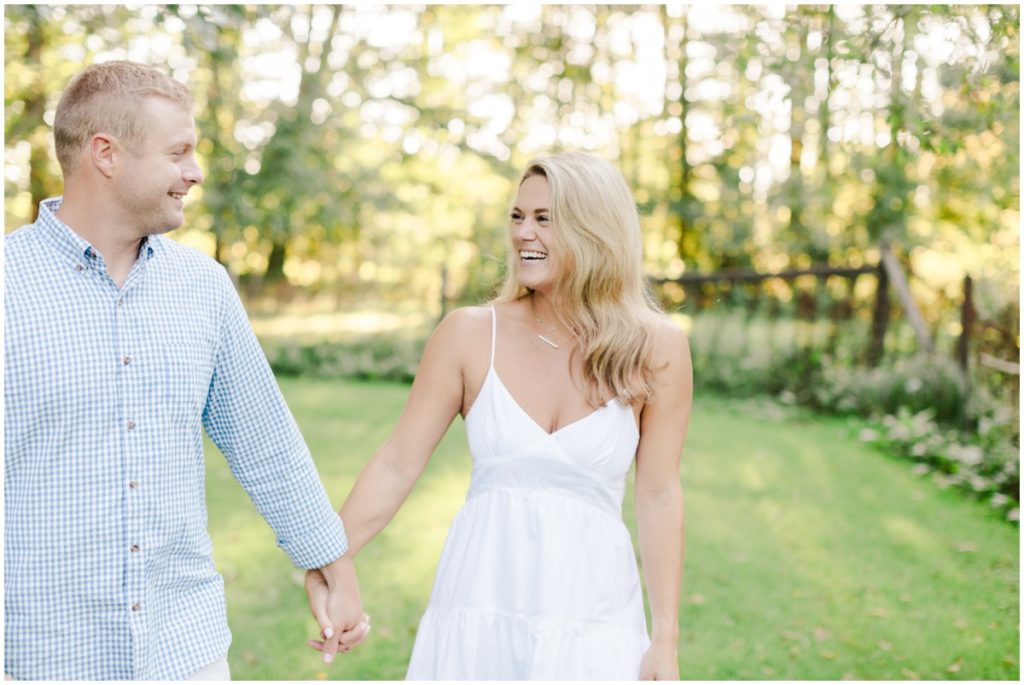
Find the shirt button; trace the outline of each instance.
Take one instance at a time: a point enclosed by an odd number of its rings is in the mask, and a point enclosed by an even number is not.
[[[133,603],[131,607],[132,611],[137,612],[141,610],[141,604],[139,603]]]
[[[132,480],[128,483],[129,488],[134,489],[138,489],[139,485],[138,481]]]
[[[128,430],[132,430],[136,427],[136,423],[133,421],[129,420],[127,423],[127,428]]]
[[[140,549],[139,545],[135,544],[131,545],[130,550],[134,554],[135,553],[139,551]]]
[[[131,361],[131,357],[126,356],[124,357],[123,357],[122,361],[124,365],[129,365]]]
[[[82,272],[84,269],[83,265],[79,264],[77,264],[75,268],[77,272]]]

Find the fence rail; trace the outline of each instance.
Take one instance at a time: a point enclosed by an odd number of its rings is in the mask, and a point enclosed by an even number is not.
[[[786,281],[791,281],[804,276],[814,276],[822,278],[833,276],[851,278],[866,274],[877,273],[879,266],[847,267],[837,267],[820,265],[801,269],[794,269],[775,272],[761,272],[750,269],[729,269],[708,273],[694,273],[684,274],[675,278],[651,278],[652,283],[661,284],[672,282],[682,285],[687,284],[701,284],[715,282],[759,282],[772,279],[780,279]]]
[[[852,292],[852,283],[861,276],[872,275],[877,278],[878,284],[872,310],[872,320],[870,341],[865,352],[866,361],[871,366],[876,366],[882,359],[891,310],[888,294],[889,275],[884,264],[849,267],[826,265],[816,265],[800,269],[790,269],[773,272],[763,272],[751,269],[729,269],[708,273],[686,273],[674,278],[650,278],[652,285],[676,284],[684,289],[719,283],[742,284],[760,283],[775,280],[791,283],[801,278],[812,277],[822,281],[832,278],[846,279],[851,282],[850,292]]]

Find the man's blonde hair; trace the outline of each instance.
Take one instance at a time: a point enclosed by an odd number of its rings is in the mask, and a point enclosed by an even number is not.
[[[641,226],[635,201],[619,170],[593,153],[567,152],[530,161],[519,183],[535,175],[545,178],[549,184],[551,221],[556,245],[563,257],[564,271],[555,287],[556,313],[578,342],[588,400],[596,408],[608,394],[628,405],[651,398],[653,382],[654,331],[662,312],[648,289],[643,270]],[[514,301],[531,292],[518,281],[518,258],[509,236],[506,280],[495,302]]]
[[[143,141],[145,132],[140,117],[140,109],[146,97],[161,97],[178,104],[190,111],[193,103],[192,96],[184,85],[154,68],[127,61],[112,61],[90,66],[73,78],[63,93],[56,110],[54,128],[56,154],[64,175],[68,176],[73,170],[75,159],[85,144],[97,133],[107,133],[120,139],[127,145]]]

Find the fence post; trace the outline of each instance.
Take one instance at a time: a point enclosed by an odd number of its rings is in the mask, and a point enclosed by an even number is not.
[[[961,331],[957,347],[957,361],[962,371],[966,374],[969,369],[969,344],[975,317],[973,302],[973,283],[971,278],[968,274],[964,279],[963,286],[963,302],[961,310]]]
[[[929,353],[934,353],[934,346],[921,313],[913,299],[906,276],[897,259],[886,242],[881,245],[881,259],[903,308],[904,313],[914,331],[920,347]]]
[[[884,343],[890,315],[890,303],[888,295],[889,279],[884,264],[880,261],[876,269],[877,283],[876,299],[873,314],[871,339],[868,350],[867,359],[869,366],[874,367],[878,365],[884,353]]]

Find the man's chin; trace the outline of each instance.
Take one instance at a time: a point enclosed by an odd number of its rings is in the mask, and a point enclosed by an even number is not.
[[[165,218],[161,223],[155,223],[149,227],[146,232],[147,235],[159,235],[168,233],[177,229],[183,225],[184,221],[183,215],[172,217]]]

